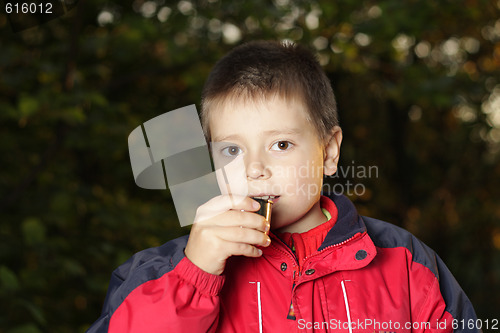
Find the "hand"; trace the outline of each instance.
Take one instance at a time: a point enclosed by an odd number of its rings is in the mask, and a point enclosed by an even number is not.
[[[266,233],[270,227],[265,218],[252,212],[259,210],[259,203],[248,197],[223,195],[214,198],[198,208],[195,219],[185,251],[187,258],[197,266],[208,273],[219,275],[223,272],[227,258],[234,255],[241,255],[249,257],[259,257],[263,252],[255,246],[267,246],[272,242]]]

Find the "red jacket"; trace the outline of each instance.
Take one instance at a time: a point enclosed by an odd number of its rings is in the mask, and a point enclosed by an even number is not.
[[[472,305],[441,259],[428,247],[408,232],[391,224],[358,215],[353,205],[345,196],[330,196],[338,209],[338,219],[317,251],[306,259],[301,272],[291,250],[273,234],[271,246],[264,248],[261,258],[231,257],[227,262],[224,275],[218,276],[204,272],[185,258],[183,251],[187,241],[187,235],[169,242],[160,247],[139,252],[113,273],[102,315],[87,332],[133,333],[155,332],[327,332],[331,331],[354,332],[425,332],[478,331],[470,325],[476,318]]]

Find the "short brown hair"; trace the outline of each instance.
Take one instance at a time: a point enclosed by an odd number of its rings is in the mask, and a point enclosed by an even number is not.
[[[205,83],[202,93],[202,100],[201,121],[207,140],[211,139],[209,124],[209,110],[229,98],[242,98],[249,99],[266,98],[276,94],[285,99],[292,98],[299,98],[304,104],[308,111],[308,118],[318,131],[321,140],[326,140],[331,129],[338,124],[337,108],[334,94],[330,82],[315,56],[307,48],[288,42],[262,41],[253,41],[238,46],[217,62]]]

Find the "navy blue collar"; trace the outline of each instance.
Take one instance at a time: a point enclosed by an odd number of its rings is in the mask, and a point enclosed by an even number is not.
[[[331,199],[336,205],[338,212],[338,217],[336,222],[332,228],[327,234],[322,244],[318,249],[319,252],[326,247],[344,242],[358,233],[362,233],[366,231],[366,226],[358,214],[356,209],[351,201],[343,195],[333,193],[329,194],[325,193],[324,195]]]

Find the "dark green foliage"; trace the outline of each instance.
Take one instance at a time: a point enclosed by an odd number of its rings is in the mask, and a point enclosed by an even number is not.
[[[344,136],[340,166],[375,166],[378,172],[370,177],[347,174],[327,181],[332,184],[363,184],[363,193],[351,195],[361,213],[392,222],[412,231],[440,254],[473,302],[481,319],[497,319],[500,306],[500,84],[500,48],[499,3],[493,0],[441,1],[293,1],[165,1],[103,2],[81,0],[77,7],[62,17],[35,28],[13,33],[5,14],[0,14],[0,153],[2,163],[0,177],[0,333],[83,332],[98,317],[112,270],[140,249],[158,245],[190,231],[179,227],[169,192],[142,190],[135,185],[129,162],[127,136],[135,127],[161,113],[194,103],[199,105],[200,90],[213,64],[236,43],[257,39],[291,39],[315,48],[336,90]],[[232,42],[230,31],[237,26],[241,35]],[[110,12],[113,17],[107,24],[103,21]],[[169,11],[168,19],[159,21]]]

